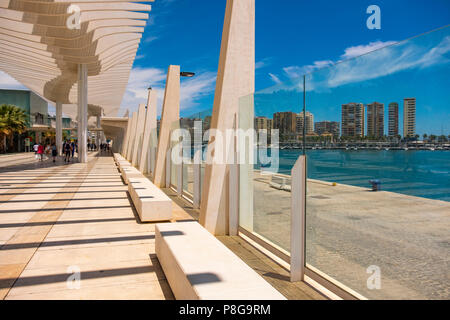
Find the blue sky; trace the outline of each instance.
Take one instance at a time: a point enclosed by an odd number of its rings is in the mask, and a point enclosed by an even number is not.
[[[399,104],[400,132],[402,132],[403,98],[416,98],[416,132],[421,135],[425,133],[442,134],[450,134],[450,27],[445,27],[405,41],[398,42],[363,55],[342,61],[320,61],[313,65],[291,70],[301,75],[310,71],[306,76],[306,109],[314,114],[314,121],[341,121],[341,105],[351,102],[367,104],[375,101],[385,104],[385,133],[388,128],[388,104],[394,102]],[[281,82],[276,85],[262,90],[255,95],[255,111],[257,115],[271,117],[274,112],[281,111],[289,111],[300,112],[303,106],[303,75]],[[317,70],[317,65],[322,66]]]
[[[310,1],[302,0],[256,0],[256,89],[260,90],[272,86],[278,82],[287,82],[306,71],[312,71],[323,65],[362,54],[368,51],[450,24],[450,0],[343,0],[339,1],[321,0]],[[171,64],[180,64],[183,70],[197,72],[196,77],[182,80],[181,104],[182,115],[186,116],[195,112],[212,108],[226,0],[155,0],[147,27],[144,34],[130,78],[130,82],[123,101],[121,114],[127,109],[136,110],[139,103],[146,102],[147,88],[150,85],[159,90],[160,103],[161,105],[167,67]],[[381,9],[381,30],[369,30],[366,26],[366,21],[369,16],[366,12],[368,5],[378,5]],[[7,87],[9,81],[5,75],[0,74],[0,87]]]
[[[322,0],[314,1],[282,0],[274,1],[256,0],[256,89],[260,90],[274,85],[277,81],[285,82],[302,73],[313,70],[327,62],[350,58],[394,42],[403,40],[450,23],[450,4],[449,0],[407,1],[400,0],[378,1],[353,0],[337,1]],[[183,70],[197,72],[196,78],[182,80],[182,99],[181,103],[182,115],[186,116],[194,112],[212,108],[222,29],[226,0],[174,0],[166,1],[162,0],[153,2],[150,23],[147,27],[135,64],[136,82],[132,74],[132,85],[139,81],[150,82],[139,86],[143,89],[150,84],[163,90],[166,70],[169,64],[180,64]],[[377,4],[381,10],[381,30],[369,30],[366,25],[366,21],[369,16],[365,11],[370,4]],[[130,95],[124,99],[123,108],[136,99]],[[142,90],[141,99],[145,98],[145,90]]]

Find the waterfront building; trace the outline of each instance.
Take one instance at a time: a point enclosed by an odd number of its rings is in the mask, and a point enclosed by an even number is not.
[[[398,103],[394,102],[389,104],[388,111],[388,135],[392,137],[398,135],[399,133],[399,107]]]
[[[302,112],[296,115],[296,131],[297,133],[302,135],[303,133],[303,126],[305,122],[306,124],[306,134],[313,134],[314,132],[314,115],[306,110],[306,116],[304,116],[305,112]]]
[[[376,102],[367,105],[367,136],[379,138],[384,136],[384,104]]]
[[[339,122],[331,121],[323,121],[319,122],[316,122],[314,132],[321,136],[328,134],[332,134],[334,138],[338,138],[340,134],[340,124]]]
[[[254,127],[256,131],[263,130],[267,130],[267,133],[270,134],[270,130],[271,132],[273,122],[272,119],[270,119],[266,117],[255,117],[254,122]]]
[[[347,137],[363,137],[365,130],[365,124],[364,105],[361,103],[350,103],[342,105],[342,136]]]
[[[48,125],[48,103],[43,99],[39,96],[33,92],[28,90],[22,90],[0,89],[0,104],[9,104],[14,105],[24,110],[29,116],[28,122],[31,128],[34,125]]]
[[[404,101],[403,123],[403,136],[406,137],[412,137],[415,135],[416,127],[416,98],[405,98]]]
[[[294,139],[296,135],[297,114],[293,112],[278,112],[273,115],[273,129],[278,129],[279,131],[280,139],[285,140]]]

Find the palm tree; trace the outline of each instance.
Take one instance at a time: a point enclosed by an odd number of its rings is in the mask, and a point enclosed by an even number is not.
[[[15,133],[21,134],[26,131],[28,123],[28,116],[26,112],[22,109],[18,107],[13,105],[4,104],[0,106],[0,133],[3,137],[3,144],[5,152],[7,148],[7,137],[9,137],[10,146],[11,150],[13,146],[13,137]]]

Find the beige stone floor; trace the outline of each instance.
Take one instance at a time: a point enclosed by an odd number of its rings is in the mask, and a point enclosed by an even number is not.
[[[60,159],[55,165],[50,161],[38,163],[32,154],[0,156],[0,298],[5,299],[174,299],[155,254],[154,241],[154,224],[144,224],[140,222],[128,198],[127,187],[123,183],[111,156],[98,156],[96,152],[89,154],[89,164],[72,163],[67,165]],[[189,220],[193,218],[175,204],[174,211],[175,220]],[[80,270],[80,282],[69,282],[76,270]]]

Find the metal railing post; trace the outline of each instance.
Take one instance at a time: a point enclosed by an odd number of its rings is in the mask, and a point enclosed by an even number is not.
[[[303,155],[299,157],[292,170],[291,193],[291,255],[290,272],[291,282],[304,281],[305,265],[305,236],[306,224],[305,215],[306,207],[305,209],[306,201],[306,156]]]
[[[170,188],[171,182],[171,148],[169,148],[166,155],[166,174],[165,176],[166,188]]]
[[[198,209],[200,208],[201,198],[201,170],[202,156],[202,152],[201,150],[197,150],[194,155],[193,173],[194,177],[193,196],[193,205],[194,209]]]

